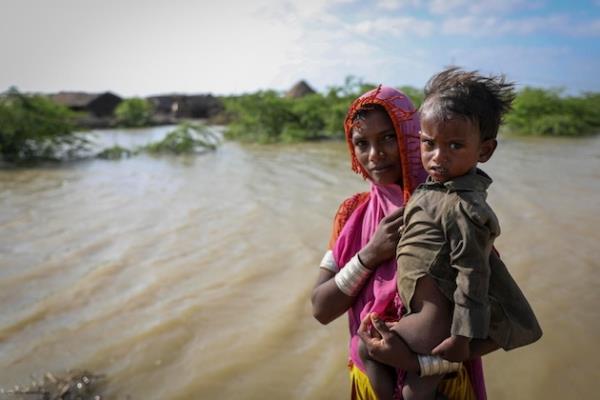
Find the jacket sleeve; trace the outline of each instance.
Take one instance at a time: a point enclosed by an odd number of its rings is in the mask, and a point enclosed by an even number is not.
[[[456,289],[453,296],[454,304],[454,309],[451,330],[451,334],[483,339],[487,338],[490,324],[490,309],[488,293],[490,274],[490,267],[489,258],[495,236],[500,233],[496,217],[484,201],[473,200],[464,202],[462,198],[451,211],[447,219],[447,238],[450,248],[450,267],[456,270]]]

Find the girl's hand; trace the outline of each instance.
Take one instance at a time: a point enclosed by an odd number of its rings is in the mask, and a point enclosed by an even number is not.
[[[403,216],[404,208],[402,207],[382,219],[377,229],[365,247],[359,251],[359,257],[364,266],[370,269],[374,269],[382,263],[387,260],[395,257],[397,244],[400,238],[401,228],[403,225]]]
[[[370,357],[382,363],[410,371],[418,371],[418,362],[416,357],[401,338],[397,334],[390,330],[387,323],[382,320],[374,313],[369,313],[362,321],[357,333],[363,342]]]
[[[443,341],[432,350],[432,355],[436,355],[453,362],[461,362],[470,358],[470,342],[469,338],[462,336],[451,336]]]

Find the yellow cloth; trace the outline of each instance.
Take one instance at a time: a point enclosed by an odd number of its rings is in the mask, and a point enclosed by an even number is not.
[[[458,372],[456,377],[442,380],[437,389],[446,396],[450,400],[475,400],[475,394],[472,388],[466,368],[463,366]],[[354,365],[349,366],[350,371],[351,391],[351,400],[377,400],[376,396],[365,373],[364,373]]]

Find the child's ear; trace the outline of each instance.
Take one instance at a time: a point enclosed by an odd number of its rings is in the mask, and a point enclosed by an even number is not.
[[[493,154],[497,146],[497,140],[495,139],[486,139],[488,140],[484,140],[481,144],[479,157],[478,162],[483,163],[489,160]]]

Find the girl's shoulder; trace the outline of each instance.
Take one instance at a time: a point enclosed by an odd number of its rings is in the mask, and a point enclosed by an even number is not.
[[[334,218],[332,233],[329,244],[329,248],[332,249],[341,231],[348,220],[356,208],[365,202],[369,197],[369,192],[360,192],[344,200],[339,206]]]

